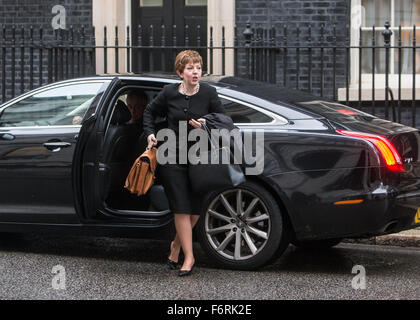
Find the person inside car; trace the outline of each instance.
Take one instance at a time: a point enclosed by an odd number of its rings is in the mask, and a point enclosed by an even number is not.
[[[143,127],[143,114],[147,105],[147,97],[146,93],[142,90],[137,89],[129,92],[127,95],[126,103],[128,108],[129,109],[132,116],[128,123],[133,123],[137,124],[142,127]]]

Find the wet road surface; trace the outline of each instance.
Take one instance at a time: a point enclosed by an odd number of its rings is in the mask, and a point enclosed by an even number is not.
[[[196,265],[192,276],[185,278],[177,277],[177,271],[169,271],[164,263],[170,246],[168,241],[77,237],[67,237],[31,235],[19,236],[2,236],[0,238],[0,299],[131,299],[174,300],[183,299],[233,300],[328,299],[420,299],[420,248],[404,248],[354,244],[341,244],[333,249],[322,251],[299,249],[291,245],[280,259],[260,270],[253,272],[225,270],[214,267],[201,249],[198,243],[195,243]],[[367,289],[354,289],[352,282],[360,287],[361,281],[353,282],[360,274],[352,273],[352,268],[357,265],[363,266],[366,274],[365,283]]]

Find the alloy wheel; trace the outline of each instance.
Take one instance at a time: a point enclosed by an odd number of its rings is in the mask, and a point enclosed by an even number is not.
[[[224,192],[220,194],[212,201],[207,210],[205,217],[205,230],[208,241],[212,248],[219,254],[225,258],[236,261],[250,259],[259,253],[264,247],[269,239],[271,228],[271,220],[266,206],[262,200],[254,193],[248,190],[242,189],[232,189]]]

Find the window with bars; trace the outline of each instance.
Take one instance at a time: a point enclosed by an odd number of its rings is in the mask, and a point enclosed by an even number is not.
[[[388,21],[391,25],[390,29],[393,34],[391,38],[390,62],[389,67],[390,74],[398,74],[400,70],[402,74],[413,74],[413,41],[415,35],[417,46],[420,42],[420,0],[358,0],[354,2],[361,6],[360,15],[360,34],[362,47],[370,47],[374,44],[379,47],[384,47],[384,38],[382,33],[385,29],[384,24]],[[365,48],[362,52],[361,66],[363,74],[370,74],[374,73],[381,74],[385,74],[385,49],[381,48]],[[416,54],[415,73],[420,72],[420,50],[417,50]],[[413,26],[417,25],[415,32]]]

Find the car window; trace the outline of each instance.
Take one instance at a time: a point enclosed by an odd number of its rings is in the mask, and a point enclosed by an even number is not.
[[[36,93],[17,102],[5,108],[0,115],[0,127],[20,127],[37,126],[80,125],[85,114],[104,82],[87,82],[85,83],[75,83],[49,89]]]
[[[239,103],[234,101],[229,100],[224,98],[220,98],[223,106],[225,109],[226,114],[230,116],[235,124],[258,123],[269,123],[273,121],[271,117],[263,113],[252,108]]]

